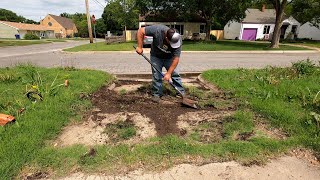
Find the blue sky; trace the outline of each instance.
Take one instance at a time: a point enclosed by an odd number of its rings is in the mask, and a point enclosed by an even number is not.
[[[44,18],[48,14],[60,15],[61,13],[65,12],[73,14],[77,12],[80,13],[86,13],[85,4],[85,0],[0,0],[0,8],[10,10],[14,12],[19,15],[21,15],[28,19],[31,19],[37,21]],[[95,14],[96,18],[100,18],[103,12],[103,8],[101,5],[105,6],[105,0],[89,0],[90,14]],[[99,5],[96,1],[100,2]]]

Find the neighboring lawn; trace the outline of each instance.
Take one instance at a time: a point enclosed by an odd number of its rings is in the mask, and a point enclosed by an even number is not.
[[[74,47],[73,48],[65,49],[65,51],[71,52],[88,51],[133,51],[133,45],[136,45],[136,42],[129,42],[123,43],[111,44],[107,45],[105,42],[99,42],[97,43],[87,44]]]
[[[38,40],[0,40],[0,47],[13,46],[24,46],[36,44],[43,44],[50,43],[50,41]]]
[[[281,43],[285,44],[300,45],[313,47],[320,48],[320,41],[308,40],[289,40],[291,41],[286,40],[281,42]]]
[[[244,51],[273,50],[306,50],[308,49],[297,47],[293,47],[289,46],[281,45],[279,49],[271,49],[267,47],[271,44],[267,42],[253,42],[239,41],[235,41],[229,40],[231,41],[223,40],[225,41],[209,42],[195,42],[185,41],[183,45],[183,50],[186,51]]]
[[[0,126],[0,174],[1,179],[11,179],[16,176],[24,165],[28,164],[33,160],[37,158],[48,140],[54,139],[64,126],[70,122],[79,120],[81,117],[91,105],[90,101],[86,98],[80,99],[80,95],[85,96],[96,90],[104,84],[112,80],[111,76],[101,71],[81,70],[77,70],[73,68],[63,68],[53,69],[37,68],[30,65],[25,66],[19,66],[12,68],[0,69],[0,113],[9,114],[16,117],[16,122],[10,125],[3,127]],[[39,100],[39,96],[34,95],[29,99],[25,96],[28,91],[42,92],[43,101]],[[69,80],[69,86],[65,88],[64,84],[65,80]],[[18,112],[24,108],[24,112],[20,113]]]
[[[282,45],[280,49],[273,49],[267,48],[269,44],[270,43],[243,42],[245,41],[228,41],[206,42],[198,42],[184,41],[183,44],[182,50],[185,51],[241,51],[254,50],[252,51],[259,50],[308,50],[305,48],[295,47]],[[65,49],[65,51],[73,52],[86,51],[132,51],[134,47],[131,47],[137,43],[135,42],[129,42],[125,43],[113,44],[108,45],[103,42],[98,42],[100,43],[97,43],[82,45],[72,48],[69,49]]]

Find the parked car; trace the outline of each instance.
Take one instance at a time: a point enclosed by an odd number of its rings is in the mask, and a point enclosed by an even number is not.
[[[153,37],[151,36],[144,36],[143,47],[151,47],[151,45],[153,41]]]

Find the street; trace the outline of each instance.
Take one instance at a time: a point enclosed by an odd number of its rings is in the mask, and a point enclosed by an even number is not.
[[[19,63],[31,63],[38,66],[47,67],[51,67],[72,66],[77,68],[101,70],[114,74],[149,74],[151,70],[148,62],[144,60],[144,58],[137,55],[135,51],[125,52],[80,52],[76,53],[62,52],[61,49],[87,43],[87,41],[45,44],[39,45],[34,45],[22,47],[16,47],[0,48],[0,67],[8,67],[13,66]],[[179,71],[183,73],[196,72],[200,72],[211,69],[249,68],[262,68],[269,65],[274,66],[290,66],[292,62],[303,60],[308,58],[317,62],[320,60],[320,53],[313,52],[284,53],[272,53],[268,52],[262,53],[243,52],[239,53],[231,52],[182,52],[179,67]],[[146,51],[145,55],[150,56],[150,54]]]

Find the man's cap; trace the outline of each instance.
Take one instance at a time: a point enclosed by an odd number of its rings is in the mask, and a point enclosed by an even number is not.
[[[170,42],[171,47],[174,48],[178,48],[180,47],[182,43],[181,36],[174,28],[170,28],[167,32],[167,37]]]

